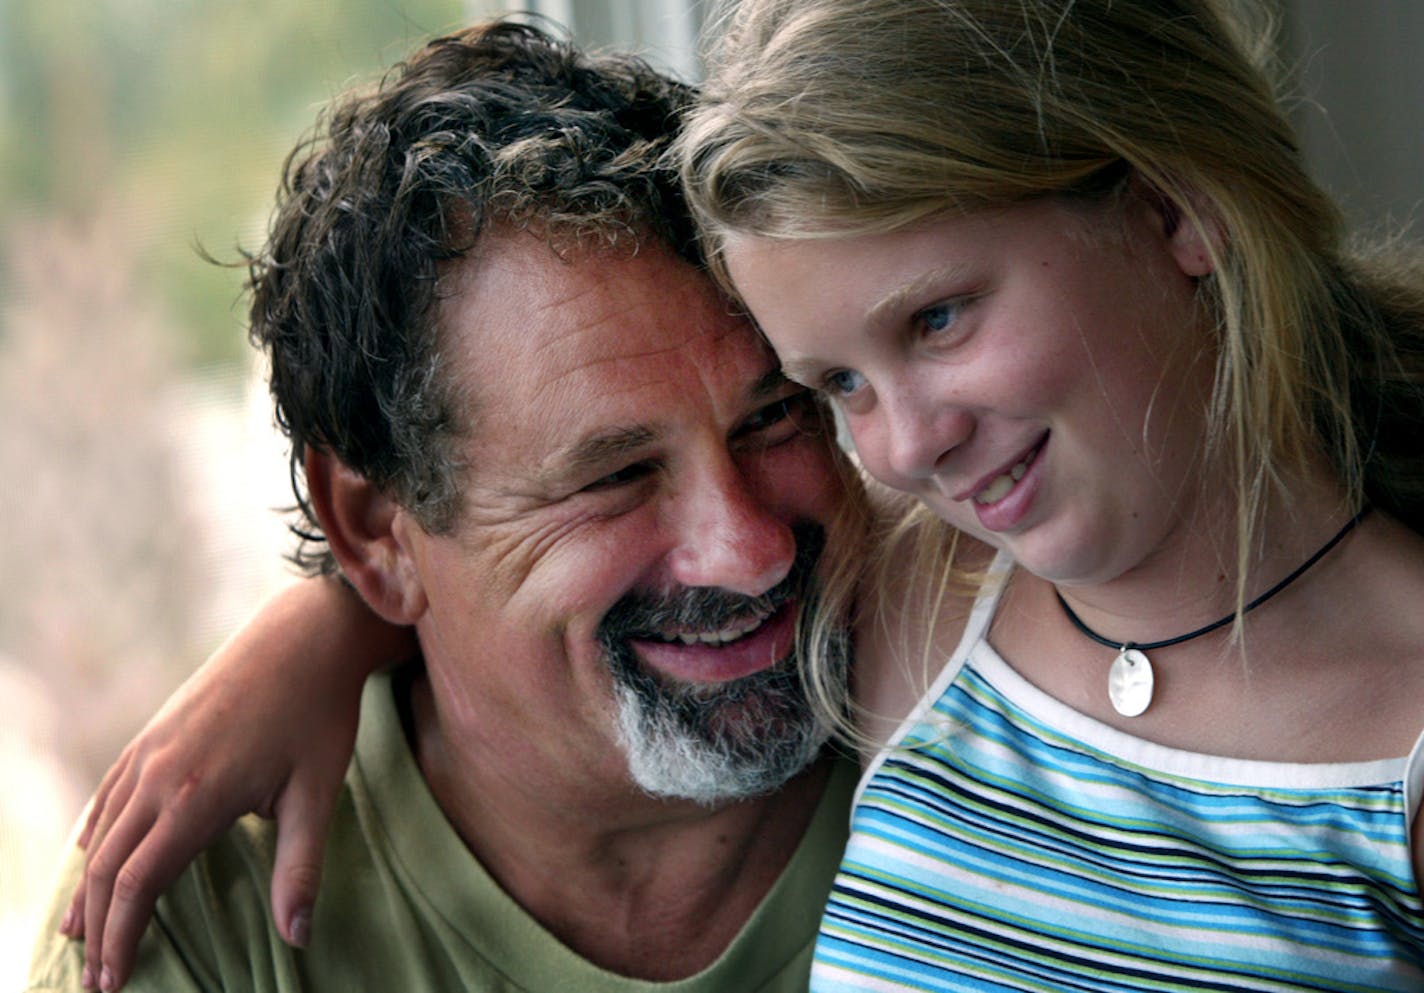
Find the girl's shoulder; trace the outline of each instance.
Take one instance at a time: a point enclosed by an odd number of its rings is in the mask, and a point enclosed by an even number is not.
[[[1424,538],[1401,522],[1378,511],[1360,529],[1359,541],[1342,563],[1333,596],[1317,609],[1331,621],[1317,630],[1331,653],[1348,663],[1339,677],[1353,688],[1348,695],[1359,711],[1360,734],[1380,754],[1398,754],[1407,749],[1424,730],[1424,609]]]

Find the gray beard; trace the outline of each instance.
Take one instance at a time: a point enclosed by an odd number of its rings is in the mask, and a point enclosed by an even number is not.
[[[773,793],[812,762],[830,736],[830,728],[812,712],[790,659],[769,670],[749,676],[703,695],[659,685],[652,691],[620,681],[616,688],[618,726],[631,777],[645,791],[656,796],[690,799],[707,806]]]
[[[629,643],[630,631],[652,630],[671,621],[716,627],[728,618],[798,599],[806,617],[818,608],[812,578],[823,541],[820,530],[797,529],[797,562],[788,578],[763,597],[752,598],[715,590],[688,590],[677,596],[652,600],[638,598],[611,611],[599,637],[614,680],[617,724],[632,779],[645,791],[654,796],[689,799],[708,806],[773,793],[812,762],[830,736],[831,728],[819,718],[803,687],[794,653],[771,668],[716,686],[671,686],[645,671]],[[849,635],[843,632],[833,652],[833,663],[844,677],[849,660]]]

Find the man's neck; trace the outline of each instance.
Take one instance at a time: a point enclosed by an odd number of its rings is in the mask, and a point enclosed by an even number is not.
[[[828,779],[829,765],[824,759],[791,780],[775,794],[713,808],[647,796],[630,783],[604,791],[560,785],[561,768],[543,778],[504,749],[462,745],[443,732],[425,680],[417,678],[411,689],[412,744],[420,767],[439,805],[466,845],[500,886],[546,929],[576,953],[606,970],[646,980],[669,981],[699,973],[721,955],[786,867],[812,819]],[[592,759],[584,782],[598,783],[597,759]]]

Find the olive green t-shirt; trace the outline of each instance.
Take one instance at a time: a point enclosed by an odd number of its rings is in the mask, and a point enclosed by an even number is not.
[[[373,678],[365,691],[357,747],[329,834],[322,888],[307,949],[294,951],[282,942],[271,921],[267,898],[276,834],[270,821],[246,817],[201,856],[160,900],[127,989],[133,993],[181,993],[225,990],[234,993],[484,991],[503,993],[800,993],[805,990],[818,923],[843,846],[856,771],[849,762],[839,762],[814,818],[788,868],[723,955],[706,970],[683,981],[660,983],[629,979],[598,968],[563,946],[503,892],[461,842],[430,794],[405,740],[389,674]],[[78,852],[68,860],[34,956],[28,990],[79,993],[83,946],[56,934],[56,928],[80,868]]]

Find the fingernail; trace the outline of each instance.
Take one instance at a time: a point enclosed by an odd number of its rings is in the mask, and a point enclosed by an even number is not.
[[[111,993],[116,987],[113,975],[107,966],[101,970],[100,987],[104,993]]]
[[[65,912],[59,927],[59,931],[63,934],[72,936],[75,913],[72,907]]]
[[[90,966],[86,965],[82,973],[81,980],[81,985],[84,989],[91,990],[96,987],[93,970]]]
[[[308,944],[310,933],[310,912],[305,909],[296,911],[292,916],[289,925],[289,936],[291,944],[297,947],[304,947]]]

